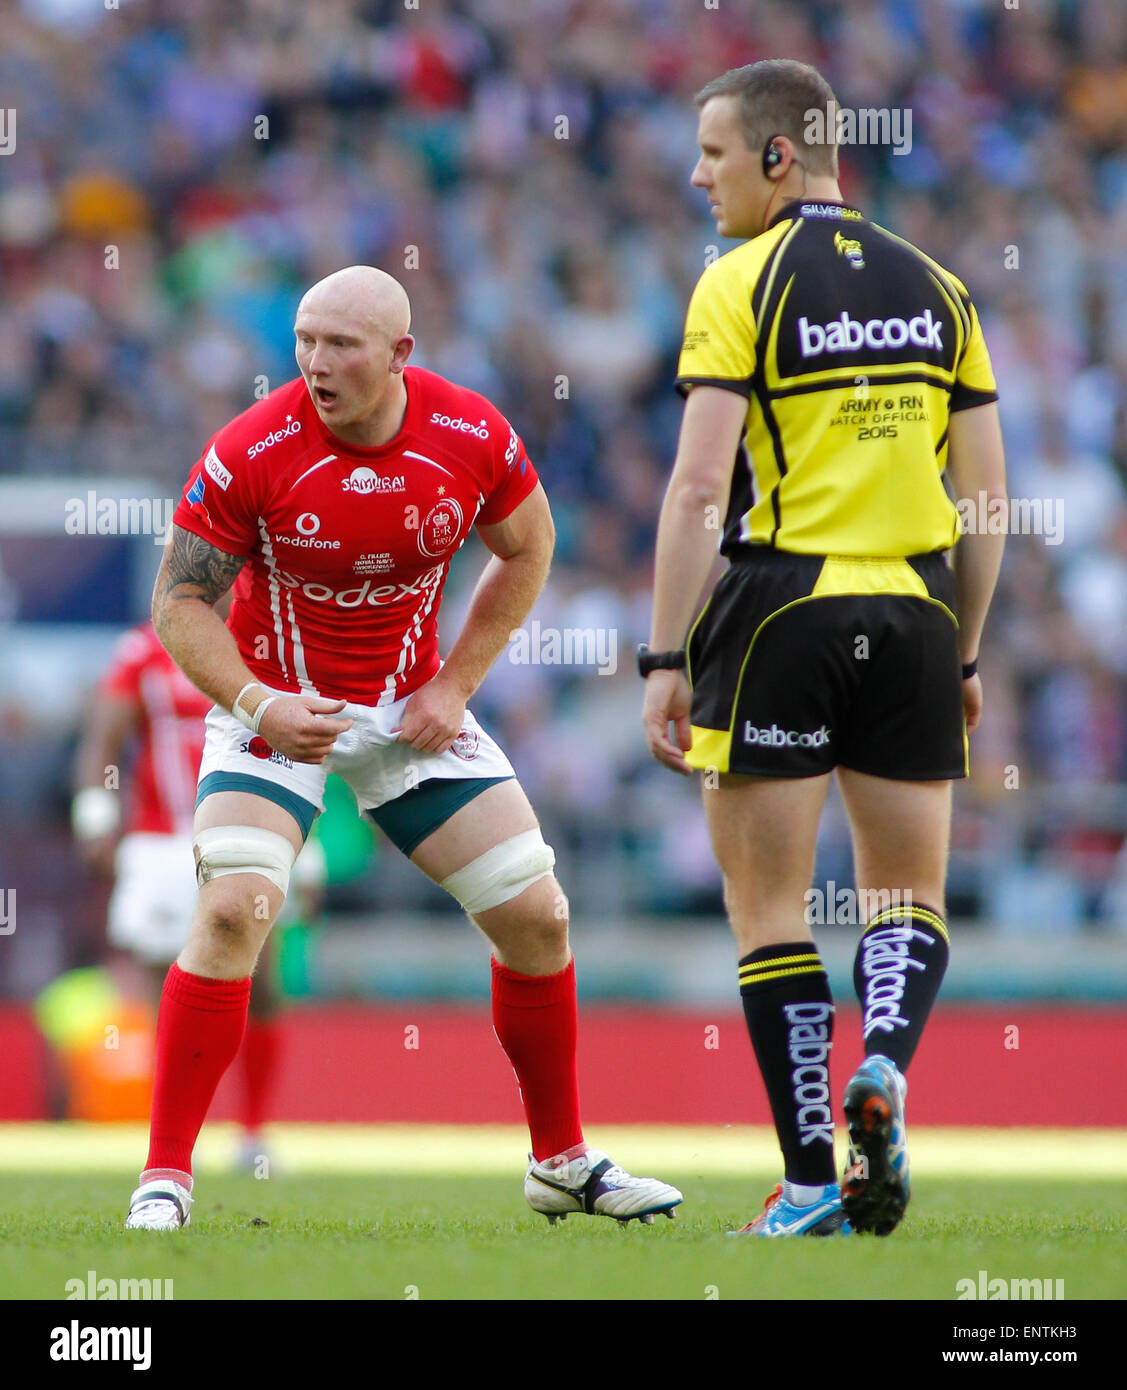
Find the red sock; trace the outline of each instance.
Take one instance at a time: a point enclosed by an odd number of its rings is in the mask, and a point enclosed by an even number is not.
[[[280,1031],[277,1020],[249,1015],[240,1056],[243,1082],[240,1121],[244,1129],[249,1132],[257,1131],[262,1126],[277,1070],[280,1042]]]
[[[164,983],[158,1016],[153,1104],[150,1131],[150,1147],[146,1170],[177,1170],[190,1176],[192,1150],[220,1079],[236,1055],[245,1029],[251,979],[229,980],[207,978],[184,972],[173,962]]]
[[[533,1155],[539,1162],[584,1143],[580,1117],[576,1056],[577,1036],[577,1006],[574,961],[556,975],[530,977],[511,970],[492,959],[492,998],[494,1030],[516,1073],[530,1131]]]

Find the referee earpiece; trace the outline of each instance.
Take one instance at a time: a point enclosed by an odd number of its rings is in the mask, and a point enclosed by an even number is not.
[[[771,136],[765,144],[762,156],[762,168],[764,176],[768,178],[772,176],[771,171],[780,165],[782,158],[782,153],[773,142],[775,137]]]

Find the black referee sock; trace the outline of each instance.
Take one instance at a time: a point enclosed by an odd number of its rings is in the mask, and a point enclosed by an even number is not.
[[[866,1055],[884,1054],[905,1072],[916,1049],[945,972],[949,954],[949,935],[942,917],[925,906],[914,904],[882,911],[867,926],[859,942],[854,969],[854,985],[863,1010],[863,1032]]]
[[[740,991],[750,1038],[764,1080],[784,1160],[785,1177],[789,1182],[814,1186],[834,1182],[833,1119],[829,1087],[829,1065],[834,1009],[828,981],[815,944],[809,941],[759,948],[739,961]]]

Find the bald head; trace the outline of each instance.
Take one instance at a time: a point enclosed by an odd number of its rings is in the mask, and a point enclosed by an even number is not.
[[[295,321],[295,357],[321,420],[342,440],[364,446],[376,445],[393,436],[402,420],[406,399],[403,372],[412,348],[409,301],[405,290],[393,277],[373,266],[351,266],[332,273],[311,287],[300,301]]]
[[[408,333],[410,326],[410,306],[408,296],[400,283],[384,271],[372,266],[355,265],[341,269],[320,280],[305,293],[298,307],[298,315],[305,313],[323,317],[354,320],[355,325],[382,331],[393,341]]]

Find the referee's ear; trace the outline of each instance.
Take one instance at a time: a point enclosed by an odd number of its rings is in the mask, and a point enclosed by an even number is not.
[[[763,149],[761,163],[764,177],[770,180],[775,180],[785,175],[783,167],[785,156],[785,152],[777,142],[785,137],[771,136],[766,141]]]
[[[783,191],[795,164],[803,170],[803,192],[805,188],[805,166],[796,154],[794,142],[787,136],[777,133],[768,138],[763,148],[761,159],[761,172],[763,177],[766,200],[762,209],[760,231],[766,231],[774,211],[792,197],[800,196],[798,189],[789,194]]]

